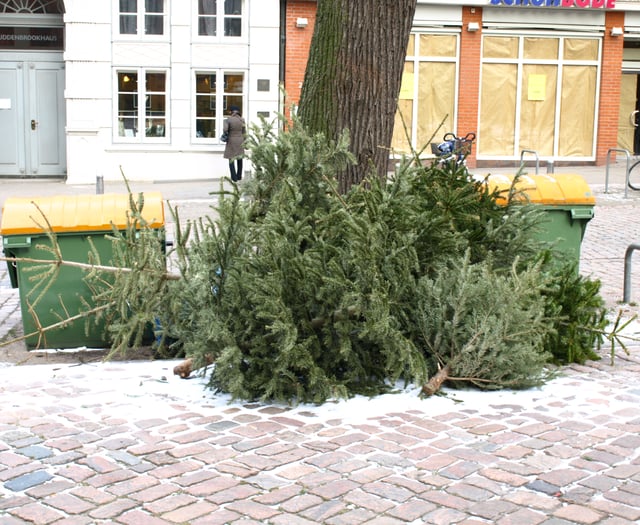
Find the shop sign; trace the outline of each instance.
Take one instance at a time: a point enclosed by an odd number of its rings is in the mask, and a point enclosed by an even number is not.
[[[596,9],[600,8],[611,9],[615,8],[615,0],[490,0],[490,5],[521,6],[548,7],[555,7],[570,8],[574,7],[579,8],[591,8]]]
[[[59,27],[0,27],[0,49],[21,50],[63,50],[63,28]]]

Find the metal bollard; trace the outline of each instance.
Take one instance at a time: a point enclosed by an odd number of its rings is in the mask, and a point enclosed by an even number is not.
[[[104,179],[102,175],[98,175],[96,178],[96,193],[97,195],[104,194]]]
[[[553,174],[554,172],[554,161],[552,160],[548,160],[550,161],[547,161],[546,169],[546,173],[549,174]]]

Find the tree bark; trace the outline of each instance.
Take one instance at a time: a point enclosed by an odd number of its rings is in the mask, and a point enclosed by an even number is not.
[[[336,139],[343,130],[350,130],[351,148],[358,163],[339,175],[339,189],[343,194],[354,184],[361,182],[372,171],[382,178],[386,176],[395,115],[409,36],[417,0],[318,0],[315,28],[301,94],[298,114],[302,123],[313,132],[321,132],[331,139]]]

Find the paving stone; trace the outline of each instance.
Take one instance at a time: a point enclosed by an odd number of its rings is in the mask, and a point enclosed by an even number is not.
[[[36,445],[33,445],[17,449],[16,448],[16,452],[32,459],[44,459],[53,456],[53,451],[49,448],[41,446]]]
[[[10,479],[4,483],[4,487],[9,490],[17,492],[28,489],[46,482],[53,478],[51,474],[43,470],[39,470]]]

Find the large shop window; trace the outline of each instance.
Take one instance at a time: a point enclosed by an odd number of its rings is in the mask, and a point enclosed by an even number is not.
[[[569,36],[488,36],[483,37],[482,72],[477,156],[485,158],[519,158],[522,150],[534,150],[541,157],[590,159],[594,156],[596,108],[600,60],[600,39]]]
[[[242,36],[242,28],[243,0],[198,0],[198,35],[214,37],[221,35],[225,37],[238,37]]]
[[[164,14],[165,10],[164,6],[165,0],[119,0],[119,32],[123,35],[164,35]]]
[[[219,70],[195,73],[195,124],[194,129],[195,139],[209,142],[213,139],[219,140],[224,119],[230,112],[231,106],[237,106],[244,115],[245,85],[243,72],[230,72]]]
[[[117,136],[120,141],[133,142],[149,142],[166,141],[167,133],[167,95],[166,91],[167,81],[167,73],[162,71],[152,71],[141,69],[117,71]]]
[[[396,115],[392,144],[393,151],[397,153],[424,149],[435,134],[437,142],[446,132],[453,131],[456,121],[456,91],[458,72],[457,61],[459,45],[458,34],[426,34],[416,33],[410,35],[401,88]],[[439,127],[444,120],[443,127]]]

